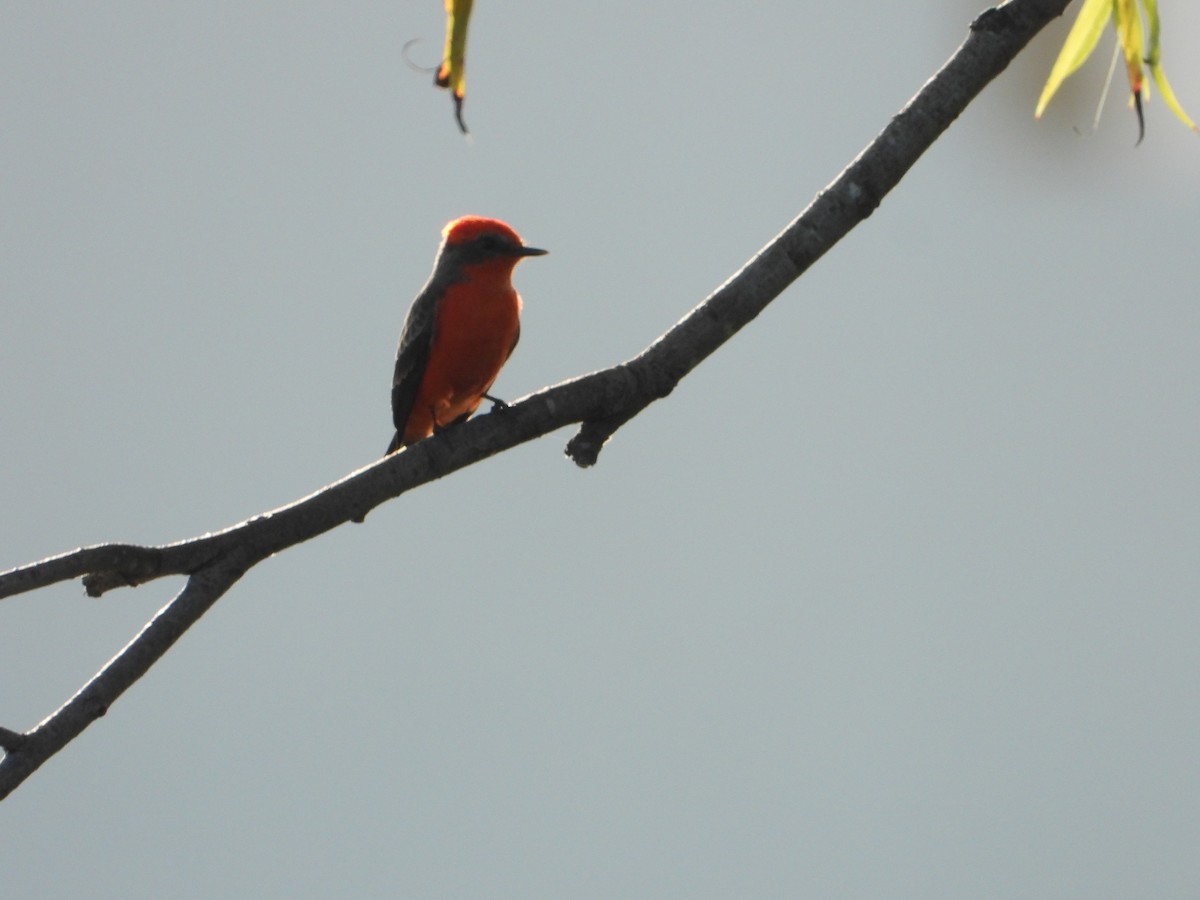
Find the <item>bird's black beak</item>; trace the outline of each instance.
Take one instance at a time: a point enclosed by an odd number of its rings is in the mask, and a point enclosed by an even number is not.
[[[543,249],[525,246],[521,246],[516,250],[515,255],[522,257],[547,255],[548,251]]]

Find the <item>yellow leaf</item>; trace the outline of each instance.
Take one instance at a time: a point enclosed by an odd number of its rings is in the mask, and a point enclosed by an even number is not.
[[[1146,15],[1149,34],[1148,46],[1145,60],[1148,65],[1156,65],[1158,61],[1158,49],[1160,26],[1157,10],[1157,0],[1143,0],[1143,5]]]
[[[1169,109],[1186,125],[1195,132],[1200,132],[1200,128],[1188,117],[1175,97],[1160,63],[1159,54],[1159,36],[1160,28],[1157,10],[1157,0],[1143,0],[1149,34],[1149,39],[1145,61],[1150,68],[1152,77]]]
[[[1039,118],[1050,100],[1065,79],[1080,67],[1093,50],[1113,12],[1114,0],[1085,0],[1083,5],[1056,61],[1036,107],[1035,118]]]
[[[1131,91],[1136,97],[1141,95],[1143,75],[1141,66],[1143,57],[1142,40],[1142,24],[1135,0],[1115,0],[1116,29],[1123,52]]]
[[[446,37],[443,58],[435,76],[435,85],[451,90],[454,105],[456,120],[462,132],[467,133],[462,111],[465,94],[465,52],[468,21],[472,10],[473,0],[445,0],[445,8],[447,16]]]
[[[1200,128],[1186,115],[1175,97],[1160,63],[1159,54],[1160,23],[1157,11],[1157,0],[1140,0],[1146,19],[1144,31],[1137,0],[1084,0],[1083,5],[1056,61],[1036,107],[1035,117],[1040,117],[1049,101],[1065,79],[1079,68],[1094,49],[1106,24],[1115,16],[1115,28],[1124,60],[1131,91],[1131,103],[1136,109],[1139,128],[1139,144],[1144,136],[1143,101],[1149,98],[1150,83],[1145,78],[1143,65],[1149,68],[1153,82],[1161,92],[1165,103],[1177,117],[1195,132],[1200,133]]]
[[[1160,65],[1153,65],[1151,69],[1151,73],[1164,101],[1174,114],[1187,126],[1193,131],[1200,133],[1200,129],[1186,114],[1178,102],[1166,78],[1164,71]]]

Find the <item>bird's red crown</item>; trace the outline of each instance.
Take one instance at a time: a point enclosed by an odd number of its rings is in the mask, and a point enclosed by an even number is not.
[[[502,236],[521,247],[522,241],[515,231],[505,223],[498,220],[479,216],[467,215],[456,219],[448,223],[443,230],[442,234],[448,244],[456,244],[468,242],[489,234]]]

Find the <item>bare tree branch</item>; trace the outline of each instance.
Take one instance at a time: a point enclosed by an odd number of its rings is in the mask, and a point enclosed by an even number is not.
[[[141,677],[175,642],[248,569],[242,554],[234,552],[190,578],[179,594],[166,606],[95,676],[74,696],[50,716],[15,741],[10,731],[0,735],[7,753],[0,765],[0,800],[5,797],[48,759],[107,711],[112,702]]]
[[[371,509],[414,488],[564,426],[581,424],[565,453],[581,467],[594,464],[604,443],[624,424],[656,400],[666,397],[680,380],[755,317],[855,225],[866,218],[948,126],[1048,21],[1061,14],[1070,0],[1011,0],[980,15],[963,45],[867,148],[777,237],[701,304],[633,360],[534,393],[504,409],[471,421],[357,471],[299,501],[215,533],[163,546],[108,544],[78,549],[0,574],[0,599],[81,576],[89,596],[171,575],[188,575],[184,589],[69,702],[25,734],[0,727],[0,800],[5,797],[44,762],[94,721],[251,567],[270,556],[352,520],[361,520]]]

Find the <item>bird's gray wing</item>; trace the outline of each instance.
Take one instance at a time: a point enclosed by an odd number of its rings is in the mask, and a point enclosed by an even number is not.
[[[392,403],[393,423],[397,431],[388,452],[398,448],[427,364],[434,334],[434,316],[436,304],[436,292],[427,287],[415,300],[406,317],[399,339],[392,388]]]

